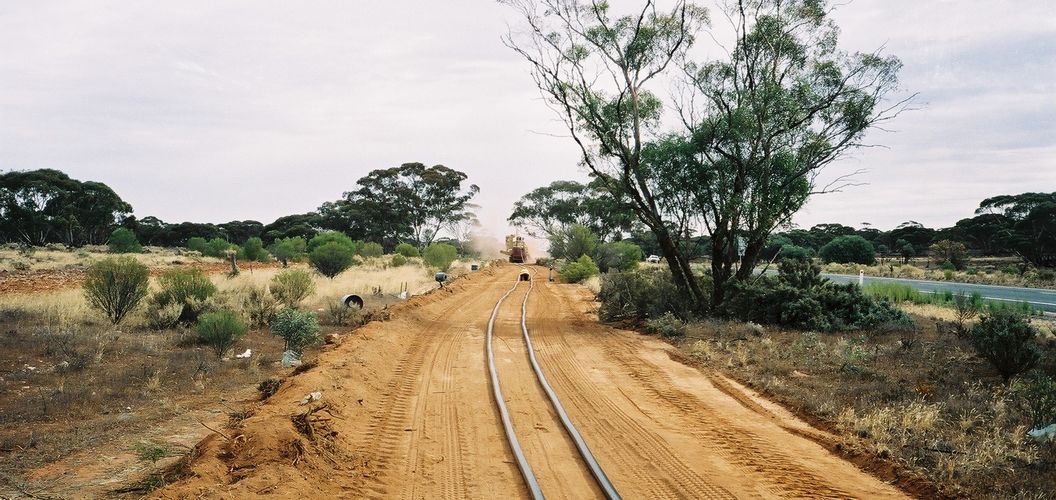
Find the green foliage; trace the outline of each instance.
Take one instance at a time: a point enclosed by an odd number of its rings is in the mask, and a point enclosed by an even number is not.
[[[221,310],[202,314],[198,321],[197,331],[200,342],[212,348],[219,359],[245,335],[247,329],[240,315],[228,310]]]
[[[639,263],[642,259],[642,251],[640,247],[632,243],[621,241],[616,242],[599,244],[594,253],[594,259],[598,266],[601,272],[607,272],[611,270],[624,271],[630,271],[636,269]]]
[[[249,286],[244,291],[242,298],[242,303],[243,311],[249,320],[249,325],[255,328],[260,328],[269,325],[274,318],[278,309],[278,302],[268,291],[267,287]]]
[[[1036,331],[1025,317],[1017,313],[1008,311],[998,311],[983,316],[980,320],[968,333],[968,338],[979,355],[990,362],[1007,382],[1012,378],[1035,367],[1042,357],[1041,349],[1035,344]]]
[[[589,228],[581,224],[574,224],[562,230],[554,233],[549,237],[550,247],[549,252],[553,258],[563,258],[571,261],[575,260],[584,255],[588,256],[593,255],[598,243],[598,238]]]
[[[813,255],[813,250],[792,244],[782,245],[778,259],[783,260],[793,259],[803,261],[809,260]]]
[[[226,240],[218,237],[212,239],[207,242],[203,252],[203,255],[211,257],[222,258],[226,258],[228,251],[232,250],[236,247]]]
[[[395,246],[395,253],[408,258],[414,258],[420,256],[418,249],[412,245],[407,243],[401,243]]]
[[[969,256],[967,247],[962,243],[945,239],[932,244],[929,248],[929,253],[933,262],[941,265],[944,269],[951,270],[962,270],[967,266]]]
[[[317,247],[309,252],[309,262],[312,267],[325,276],[332,279],[337,275],[349,268],[355,263],[355,257],[354,250],[348,245],[340,243],[336,241],[331,241]]]
[[[299,269],[286,269],[276,274],[270,282],[269,289],[272,295],[281,303],[289,308],[297,308],[302,301],[314,293],[315,289],[315,284],[310,274],[306,271]]]
[[[803,257],[787,255],[780,260],[779,275],[779,279],[790,286],[801,289],[807,289],[824,284],[827,280],[820,276],[821,268],[808,257]]]
[[[1033,376],[1017,379],[1012,386],[1012,393],[1019,407],[1029,417],[1029,425],[1034,428],[1041,428],[1056,423],[1056,379],[1035,371]]]
[[[141,253],[143,249],[133,232],[125,228],[117,228],[111,235],[107,243],[110,253]]]
[[[890,323],[909,325],[913,322],[906,314],[886,301],[877,301],[873,297],[863,294],[856,284],[839,285],[826,283],[806,288],[799,288],[781,279],[759,277],[751,281],[734,283],[731,287],[729,299],[720,310],[722,314],[746,321],[822,331],[854,330],[868,328]]]
[[[307,250],[309,253],[322,246],[331,243],[335,243],[349,249],[354,255],[358,249],[358,244],[349,237],[343,233],[335,231],[325,231],[320,233],[307,242]]]
[[[267,252],[265,251],[262,239],[259,237],[254,236],[247,239],[242,248],[243,253],[246,260],[255,261],[264,261],[268,256]]]
[[[284,350],[291,350],[299,354],[303,352],[304,348],[319,341],[320,328],[315,316],[311,311],[301,311],[294,309],[284,309],[278,312],[271,325],[271,333],[284,339]]]
[[[151,298],[152,305],[156,308],[160,309],[173,305],[181,306],[181,312],[177,321],[186,324],[190,324],[196,322],[205,305],[205,301],[217,291],[216,287],[200,269],[192,268],[188,269],[173,269],[162,274],[158,279],[159,290]]]
[[[172,454],[171,448],[167,445],[159,443],[149,442],[139,442],[134,447],[136,454],[138,460],[145,463],[155,464],[160,460]]]
[[[369,258],[380,257],[384,255],[384,250],[381,244],[373,242],[368,242],[361,245],[358,250],[359,255],[365,258]]]
[[[568,283],[579,283],[591,277],[599,274],[599,268],[588,255],[583,255],[574,262],[567,263],[558,273],[562,281]]]
[[[104,259],[92,265],[87,272],[83,287],[86,300],[90,306],[103,312],[113,325],[120,323],[130,312],[134,310],[148,293],[149,281],[149,269],[131,257],[117,257]]]
[[[391,265],[395,267],[399,267],[404,265],[408,262],[408,258],[401,254],[395,254],[392,258]]]
[[[582,224],[595,234],[608,237],[630,231],[634,224],[634,213],[628,206],[605,189],[603,183],[595,180],[586,185],[573,181],[559,181],[553,181],[550,185],[535,189],[515,202],[514,209],[508,220],[513,226],[524,229],[531,236],[548,238],[574,224]]]
[[[434,267],[444,272],[448,271],[451,265],[457,258],[458,254],[457,250],[454,246],[444,243],[434,243],[426,247],[422,255],[423,259],[429,266]]]
[[[875,262],[875,250],[872,244],[860,236],[853,235],[851,236],[842,236],[835,238],[819,250],[819,254],[826,262],[845,263],[856,263],[870,265]]]
[[[680,319],[670,312],[666,312],[656,319],[647,319],[644,324],[644,329],[649,333],[657,334],[666,338],[683,337],[686,332],[686,324]]]
[[[290,237],[286,238],[278,239],[269,247],[269,251],[274,258],[282,262],[283,267],[287,267],[290,261],[297,261],[303,258],[306,254],[307,242],[301,237]]]
[[[685,319],[686,312],[692,310],[692,299],[680,291],[672,279],[668,269],[649,268],[631,272],[610,272],[602,275],[600,292],[597,297],[600,301],[599,316],[603,321],[642,321],[652,318],[657,318],[669,312]]]
[[[187,240],[186,247],[189,250],[195,251],[200,253],[204,255],[206,251],[208,246],[208,242],[204,237],[192,237]]]
[[[880,282],[874,282],[866,285],[863,291],[871,296],[888,300],[892,302],[908,302],[920,305],[927,304],[958,309],[960,303],[965,308],[974,308],[978,311],[987,311],[991,312],[1004,311],[1013,311],[1026,315],[1032,315],[1041,314],[1041,311],[1034,309],[1029,303],[1023,302],[1019,303],[985,300],[977,292],[963,297],[950,291],[944,291],[940,293],[923,293],[910,286],[898,283]]]

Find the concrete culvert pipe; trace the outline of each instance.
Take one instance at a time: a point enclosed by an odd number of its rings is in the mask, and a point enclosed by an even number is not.
[[[519,280],[522,281],[530,281],[531,277],[530,278],[530,273],[526,270],[522,270],[521,275],[520,273]]]
[[[359,296],[354,294],[343,296],[342,301],[346,307],[357,307],[361,310],[364,306],[364,300]]]

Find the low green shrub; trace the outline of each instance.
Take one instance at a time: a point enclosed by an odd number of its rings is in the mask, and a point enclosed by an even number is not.
[[[201,237],[192,237],[187,240],[186,247],[189,250],[198,252],[204,255],[205,254],[208,243],[206,239]]]
[[[239,315],[229,310],[221,310],[202,314],[199,320],[197,328],[198,336],[200,341],[214,350],[219,359],[245,335],[247,328]]]
[[[104,259],[92,265],[88,270],[83,286],[85,297],[90,306],[103,312],[113,325],[117,325],[147,297],[149,286],[149,268],[132,257],[125,256]]]
[[[968,338],[979,355],[988,361],[1001,375],[1006,383],[1017,375],[1035,368],[1043,354],[1034,341],[1037,333],[1024,316],[1012,311],[996,311],[985,315],[978,322],[968,333]]]
[[[430,266],[445,272],[449,270],[451,264],[457,259],[458,255],[457,249],[452,245],[444,243],[434,243],[426,247],[422,255],[423,260]]]
[[[579,283],[589,278],[599,274],[599,268],[588,255],[582,255],[575,262],[571,262],[562,267],[558,274],[563,282],[570,283]]]
[[[309,262],[313,268],[328,278],[332,279],[336,276],[350,267],[355,263],[355,258],[354,251],[348,246],[335,242],[329,242],[317,247],[309,253]]]
[[[245,259],[252,261],[265,261],[269,254],[265,251],[262,239],[254,236],[247,239],[241,249]]]
[[[408,258],[401,254],[395,254],[392,258],[391,265],[395,267],[399,267],[404,265],[408,262]]]
[[[268,326],[274,318],[278,309],[278,301],[271,295],[266,287],[260,286],[249,286],[245,290],[242,296],[243,300],[242,304],[243,310],[249,321],[249,325],[255,328],[260,328]]]
[[[601,272],[608,272],[609,270],[630,271],[638,267],[639,262],[642,260],[642,249],[637,245],[629,242],[620,241],[616,242],[605,243],[597,246],[594,253],[594,259],[598,267]]]
[[[299,311],[295,309],[284,309],[278,312],[271,325],[271,332],[284,339],[284,350],[301,354],[304,348],[319,341],[320,328],[314,313],[310,311]]]
[[[365,258],[369,258],[380,257],[384,255],[384,250],[381,244],[373,242],[368,242],[361,245],[358,249],[358,254]]]
[[[300,261],[305,257],[307,245],[306,241],[300,237],[289,237],[275,240],[268,250],[272,256],[283,264],[283,267],[288,267],[289,261]]]
[[[309,272],[299,269],[286,269],[276,274],[269,283],[269,292],[281,303],[287,307],[291,308],[295,308],[299,307],[300,303],[315,292],[315,284]]]
[[[176,269],[165,272],[158,279],[159,291],[152,295],[150,301],[155,309],[163,309],[171,305],[179,305],[182,309],[177,321],[188,325],[196,322],[205,305],[206,300],[217,292],[217,288],[201,270],[196,268]]]
[[[666,312],[655,319],[649,319],[645,321],[644,328],[646,332],[656,334],[666,338],[683,337],[686,332],[686,323],[670,312]]]
[[[236,246],[224,239],[217,237],[208,241],[205,247],[204,251],[202,251],[203,255],[218,258],[226,258],[227,252],[237,248]]]
[[[876,254],[875,249],[871,243],[860,236],[854,235],[847,235],[845,236],[838,236],[825,245],[819,250],[819,254],[826,262],[845,263],[854,263],[870,265],[875,261]]]
[[[600,301],[599,316],[603,321],[642,321],[653,318],[657,318],[669,312],[684,319],[690,319],[688,312],[697,310],[686,294],[682,293],[674,283],[669,270],[665,268],[649,268],[631,272],[610,272],[601,276],[601,287],[598,297]],[[700,286],[705,290],[710,290],[710,283],[701,281]]]
[[[122,227],[114,230],[107,242],[107,245],[110,253],[140,253],[144,250],[135,235],[131,230]]]
[[[407,243],[400,243],[394,249],[395,253],[400,255],[404,257],[410,258],[419,257],[420,254],[417,248]]]
[[[348,248],[354,255],[358,249],[359,244],[343,233],[335,231],[322,231],[307,242],[307,251],[310,253],[320,247],[330,243],[334,243]]]

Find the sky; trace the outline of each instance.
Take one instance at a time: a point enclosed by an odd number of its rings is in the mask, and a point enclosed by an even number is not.
[[[503,235],[513,202],[528,191],[558,179],[585,179],[577,150],[552,112],[542,103],[524,62],[499,40],[518,21],[513,11],[489,0],[401,1],[209,1],[152,2],[44,0],[0,4],[0,171],[55,167],[78,179],[104,181],[133,206],[136,216],[154,215],[166,221],[220,222],[251,219],[267,223],[282,215],[307,212],[355,187],[355,181],[372,170],[414,161],[462,170],[480,187],[478,216],[489,234]],[[981,200],[992,195],[1056,190],[1056,2],[1049,0],[854,0],[835,11],[843,49],[871,51],[879,47],[903,60],[900,97],[916,92],[915,109],[866,138],[878,147],[859,150],[826,171],[827,178],[862,169],[858,186],[812,199],[794,220],[801,228],[824,222],[889,229],[909,219],[931,226],[947,226],[970,215]],[[702,36],[696,53],[708,58],[720,53]],[[638,3],[611,1],[615,13]]]

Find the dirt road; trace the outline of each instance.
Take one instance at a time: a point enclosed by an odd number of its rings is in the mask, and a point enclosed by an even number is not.
[[[293,497],[435,498],[526,498],[527,492],[506,441],[488,383],[484,345],[486,325],[496,301],[515,283],[518,267],[500,266],[476,273],[445,289],[394,307],[391,320],[369,324],[320,356],[318,366],[289,380],[240,427],[211,436],[199,445],[189,478],[157,493],[162,497],[238,497],[263,494]],[[591,316],[592,299],[582,287],[537,281],[528,302],[528,323],[539,362],[569,415],[620,494],[625,498],[902,497],[902,493],[833,455],[809,437],[825,436],[776,406],[716,375],[709,376],[672,359],[672,348],[652,338],[600,326]],[[528,287],[520,284],[501,308],[495,327],[496,364],[518,438],[543,490],[549,498],[597,498],[601,493],[533,376],[520,332],[520,306]],[[323,400],[302,404],[298,401],[317,390]]]

